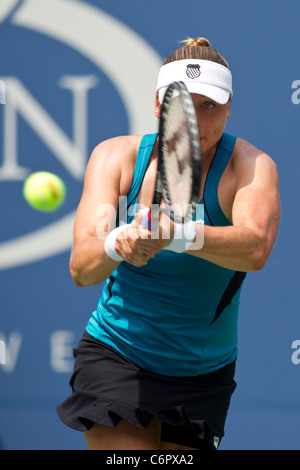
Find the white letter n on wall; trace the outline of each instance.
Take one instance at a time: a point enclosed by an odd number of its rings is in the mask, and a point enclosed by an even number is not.
[[[0,180],[23,180],[28,175],[29,170],[18,165],[17,144],[18,140],[17,121],[18,113],[22,116],[34,131],[70,173],[73,177],[79,180],[83,178],[87,157],[87,94],[88,90],[95,87],[99,81],[94,75],[69,77],[65,76],[60,79],[59,84],[62,88],[71,90],[73,94],[73,142],[34,97],[24,86],[17,77],[2,77],[5,85],[6,95],[6,103],[3,107],[3,118],[4,122],[3,137],[3,162],[0,168]]]

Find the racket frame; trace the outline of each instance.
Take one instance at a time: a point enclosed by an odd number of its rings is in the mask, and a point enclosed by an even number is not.
[[[197,116],[192,98],[183,82],[173,82],[167,89],[161,106],[159,128],[158,153],[157,176],[153,204],[159,204],[163,198],[167,205],[171,207],[176,203],[171,198],[168,181],[164,164],[163,139],[165,124],[169,105],[176,91],[184,105],[186,123],[189,134],[191,149],[192,179],[191,196],[188,210],[184,217],[173,212],[173,217],[176,222],[183,223],[193,219],[196,212],[199,201],[199,194],[201,170],[201,155],[200,140]]]

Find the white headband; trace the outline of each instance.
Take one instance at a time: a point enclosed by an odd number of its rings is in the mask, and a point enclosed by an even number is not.
[[[181,81],[185,83],[189,92],[204,95],[221,104],[225,104],[233,94],[232,89],[232,76],[230,71],[227,67],[212,61],[196,59],[185,59],[172,62],[162,66],[159,72],[158,79],[157,90],[159,93],[159,100],[161,104],[168,85],[175,81]]]

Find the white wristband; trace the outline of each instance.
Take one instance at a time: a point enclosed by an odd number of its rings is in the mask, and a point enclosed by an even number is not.
[[[193,244],[196,234],[196,222],[190,221],[183,224],[177,223],[173,224],[175,225],[174,232],[174,236],[172,240],[164,249],[167,250],[179,253],[183,253],[185,251]]]
[[[105,251],[110,258],[116,261],[123,261],[123,258],[116,253],[115,249],[116,239],[120,232],[129,227],[131,225],[129,224],[125,225],[125,224],[116,228],[109,233],[105,239],[104,246]]]

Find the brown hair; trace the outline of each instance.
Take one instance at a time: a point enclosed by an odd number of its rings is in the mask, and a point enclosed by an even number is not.
[[[189,38],[184,41],[184,46],[180,48],[175,51],[168,57],[164,60],[164,65],[171,62],[179,60],[188,59],[196,59],[209,60],[220,64],[228,68],[230,68],[226,60],[220,55],[218,51],[211,47],[211,43],[207,39],[202,37],[196,38]]]

